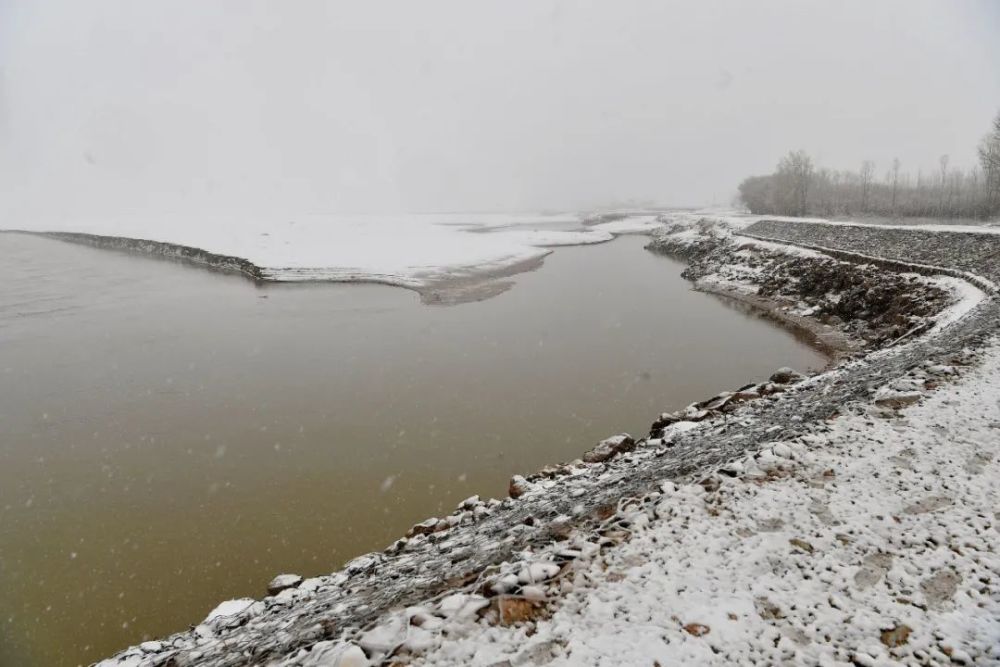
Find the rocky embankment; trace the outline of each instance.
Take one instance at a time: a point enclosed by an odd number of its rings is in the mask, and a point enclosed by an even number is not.
[[[616,665],[864,665],[1000,665],[1000,495],[994,482],[1000,474],[1000,444],[995,436],[1000,410],[1000,348],[955,358],[956,365],[926,364],[907,375],[914,385],[938,387],[902,412],[859,402],[851,413],[812,428],[810,435],[772,443],[731,462],[699,483],[662,483],[659,488],[621,504],[612,527],[625,540],[615,548],[577,556],[550,579],[521,587],[521,596],[539,599],[516,624],[497,623],[486,611],[481,618],[443,621],[444,640],[425,636],[427,649],[409,653],[403,664],[461,667]],[[409,627],[419,629],[422,617],[412,608]]]
[[[858,344],[853,357],[826,373],[806,379],[784,368],[767,381],[735,389],[657,419],[648,438],[637,439],[624,434],[607,439],[579,460],[511,480],[510,498],[498,500],[467,499],[451,515],[422,522],[384,551],[359,557],[335,574],[306,580],[290,575],[273,581],[267,599],[229,602],[192,630],[127,650],[104,663],[108,665],[355,665],[465,661],[439,652],[465,634],[495,629],[526,639],[582,581],[577,576],[664,516],[672,493],[694,482],[717,503],[726,479],[768,480],[809,441],[846,417],[872,409],[887,417],[921,399],[958,369],[976,361],[969,349],[980,347],[996,332],[998,305],[991,282],[1000,278],[1000,236],[988,235],[974,241],[959,232],[926,232],[905,243],[892,228],[858,228],[841,235],[841,226],[761,221],[720,242],[695,225],[674,229],[653,243],[686,245],[693,278],[716,280],[749,295],[761,292],[829,328],[842,330]],[[946,310],[945,284],[893,273],[902,269],[912,273],[971,274],[986,293]],[[566,649],[552,643],[534,653],[498,659],[495,664],[544,664]],[[710,637],[710,624],[680,619],[679,630],[686,637]],[[742,253],[747,261],[734,264],[742,275],[725,275],[720,253]],[[928,601],[955,580],[944,575],[929,583]],[[907,629],[886,628],[888,644],[905,645]],[[816,544],[797,536],[791,546],[806,555],[815,552]],[[821,281],[846,271],[854,277],[834,280],[825,291]],[[808,252],[769,245],[778,242],[811,247]],[[762,603],[763,615],[788,614]],[[698,526],[690,515],[675,530]],[[880,570],[883,559],[874,558],[869,569]]]
[[[682,259],[689,263],[683,275],[699,289],[744,301],[802,332],[834,356],[883,346],[930,329],[933,325],[933,316],[944,308],[951,296],[941,280],[912,271],[901,273],[874,263],[857,263],[802,249],[790,252],[788,247],[734,234],[732,228],[710,219],[702,219],[693,230],[689,225],[675,225],[655,237],[646,248],[653,251]]]

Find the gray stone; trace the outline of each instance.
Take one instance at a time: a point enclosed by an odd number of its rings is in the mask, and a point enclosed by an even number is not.
[[[622,433],[608,438],[602,441],[591,450],[584,454],[583,461],[589,463],[604,462],[622,452],[631,451],[635,448],[635,442],[629,434]]]
[[[295,574],[280,574],[270,581],[267,588],[269,595],[274,596],[286,590],[298,587],[304,581],[302,576]]]
[[[782,367],[770,376],[769,380],[772,382],[782,384],[790,384],[801,381],[805,376],[791,368],[787,367]]]

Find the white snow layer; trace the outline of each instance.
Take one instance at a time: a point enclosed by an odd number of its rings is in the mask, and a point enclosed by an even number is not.
[[[202,623],[210,623],[218,619],[239,614],[255,603],[255,600],[250,598],[240,598],[225,601],[216,606],[208,615]]]
[[[988,224],[977,225],[963,224],[916,224],[838,220],[819,217],[797,217],[773,215],[752,214],[732,209],[716,208],[706,208],[688,211],[674,212],[666,215],[674,222],[695,222],[703,218],[719,221],[735,229],[740,230],[762,220],[772,220],[801,223],[816,223],[849,227],[892,228],[919,231],[941,231],[946,232],[1000,234],[1000,227]]]
[[[606,242],[613,239],[615,235],[601,231],[524,230],[514,229],[490,232],[507,241],[513,241],[530,247],[551,247],[573,245],[586,245]]]
[[[733,665],[901,665],[1000,665],[1000,459],[1000,347],[988,349],[984,362],[953,384],[945,384],[897,417],[885,412],[845,416],[798,442],[778,443],[729,469],[754,472],[723,480],[721,490],[709,495],[701,486],[664,484],[651,523],[634,526],[632,539],[600,558],[578,561],[577,570],[566,577],[552,615],[506,628],[472,620],[449,626],[443,638],[413,663],[427,665]],[[952,367],[929,366],[919,372],[927,378],[953,374]]]
[[[317,280],[371,280],[415,288],[441,277],[499,270],[547,255],[549,246],[597,243],[611,240],[614,234],[652,229],[651,216],[639,216],[635,222],[619,221],[617,227],[582,229],[582,219],[576,214],[509,215],[505,214],[424,214],[416,215],[315,215],[290,217],[284,220],[245,218],[200,218],[140,217],[113,219],[79,219],[51,223],[40,221],[21,223],[20,230],[70,232],[158,241],[197,248],[213,253],[246,259],[262,269],[268,279],[286,281]]]
[[[950,325],[960,320],[988,297],[981,289],[965,280],[948,276],[934,276],[933,280],[940,286],[952,293],[955,302],[936,316],[934,326],[930,333],[937,334]]]
[[[591,229],[607,233],[615,234],[638,233],[646,233],[663,225],[659,215],[650,215],[635,215],[604,223],[594,225]]]

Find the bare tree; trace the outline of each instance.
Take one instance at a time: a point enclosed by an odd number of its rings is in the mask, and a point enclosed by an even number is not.
[[[940,178],[939,214],[943,216],[946,209],[944,200],[946,189],[946,184],[947,172],[949,160],[949,156],[946,154],[939,157]]]
[[[986,193],[985,215],[991,215],[1000,212],[1000,113],[998,113],[993,122],[991,132],[983,138],[978,148],[979,157],[984,179],[984,185]]]
[[[805,215],[807,208],[807,200],[810,182],[813,175],[813,165],[810,157],[802,150],[789,152],[779,163],[776,175],[778,187],[776,194],[780,206],[785,214],[798,216]]]
[[[891,177],[891,183],[892,187],[891,196],[891,211],[893,216],[896,216],[897,212],[897,197],[899,181],[899,173],[901,164],[899,159],[897,157],[893,159]]]
[[[861,212],[868,212],[868,199],[875,171],[875,163],[869,159],[862,162],[860,173],[859,171],[861,186]]]
[[[901,170],[900,159],[894,158],[884,180],[875,179],[875,164],[869,160],[862,161],[859,171],[816,169],[805,151],[792,151],[782,158],[773,174],[748,178],[740,184],[741,200],[753,213],[791,215],[851,215],[859,212],[898,217],[986,218],[1000,213],[1000,113],[992,123],[991,131],[980,142],[978,152],[981,169],[951,168],[949,155],[942,155],[938,162],[938,173],[918,171],[915,179]]]

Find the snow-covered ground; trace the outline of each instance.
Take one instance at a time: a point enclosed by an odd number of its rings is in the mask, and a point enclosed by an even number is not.
[[[611,240],[616,234],[646,231],[656,226],[655,215],[640,216],[584,228],[579,214],[455,214],[298,216],[280,219],[214,217],[199,219],[156,217],[21,222],[19,229],[37,232],[67,232],[157,241],[200,249],[211,253],[244,259],[259,267],[264,278],[281,281],[325,280],[374,281],[419,288],[451,276],[493,273],[544,257],[552,246],[598,243]]]
[[[630,539],[615,549],[576,559],[554,582],[538,582],[531,594],[550,603],[519,624],[502,625],[471,617],[452,621],[424,643],[431,646],[413,664],[438,665],[776,665],[1000,664],[1000,437],[1000,347],[989,348],[982,363],[951,384],[956,368],[935,366],[920,370],[911,381],[944,383],[922,402],[899,415],[876,407],[835,421],[796,441],[776,444],[731,466],[716,491],[694,484],[678,487],[669,482],[628,512]]]
[[[727,208],[705,208],[687,211],[670,213],[668,217],[688,221],[706,218],[719,221],[734,229],[742,229],[762,220],[771,220],[846,226],[851,227],[890,227],[907,230],[1000,234],[1000,227],[993,223],[973,224],[964,223],[958,224],[921,222],[920,224],[909,224],[906,219],[896,220],[869,221],[863,220],[836,220],[819,217],[800,217],[754,214]]]
[[[949,276],[934,276],[931,280],[952,293],[954,301],[947,309],[935,317],[934,326],[929,333],[933,335],[940,333],[947,327],[964,317],[969,313],[987,297],[986,293],[978,287],[965,280]]]

